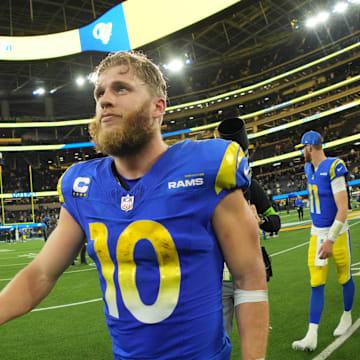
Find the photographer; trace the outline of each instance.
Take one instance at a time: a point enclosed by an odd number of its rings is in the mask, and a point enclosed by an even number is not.
[[[278,232],[281,226],[280,217],[276,213],[269,200],[264,190],[260,184],[256,179],[252,178],[250,187],[244,195],[250,205],[258,221],[260,229],[266,232]],[[249,144],[244,120],[237,118],[229,118],[221,122],[218,127],[219,134],[222,139],[235,141],[240,145],[244,152],[246,157],[249,158],[248,149]],[[224,273],[222,290],[223,312],[226,333],[232,332],[232,323],[234,311],[234,293],[231,274],[225,266]],[[272,274],[270,259],[264,247],[262,247],[262,252],[266,270],[267,280],[268,282]]]

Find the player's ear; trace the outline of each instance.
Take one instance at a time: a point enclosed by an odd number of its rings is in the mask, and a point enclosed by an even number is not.
[[[152,101],[153,101],[153,118],[158,118],[162,117],[165,112],[166,106],[166,100],[162,97],[154,97]]]

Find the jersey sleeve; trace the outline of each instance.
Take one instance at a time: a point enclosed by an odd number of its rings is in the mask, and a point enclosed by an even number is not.
[[[331,164],[330,169],[329,176],[330,174],[330,181],[332,181],[336,178],[340,176],[346,176],[348,172],[348,171],[344,162],[342,159],[335,159],[333,163]]]
[[[226,193],[237,188],[241,188],[244,192],[248,189],[250,185],[249,170],[249,166],[246,158],[243,151],[239,145],[234,142],[230,142],[225,151],[222,157],[220,166],[217,173],[215,183],[215,191],[218,196],[224,189]]]

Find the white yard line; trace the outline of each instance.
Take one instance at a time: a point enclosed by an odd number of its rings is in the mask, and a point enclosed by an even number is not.
[[[20,259],[23,258],[28,258],[33,259],[34,257],[26,255],[16,255],[18,256],[4,258],[0,256],[0,259],[1,261],[8,260],[18,259],[18,261],[20,257]]]
[[[64,272],[63,274],[75,273],[88,271],[97,270],[96,267],[91,267],[93,268],[87,269],[78,270],[68,271]]]
[[[288,252],[303,246],[308,244],[310,242],[308,241],[306,242],[293,247],[283,250],[273,254],[270,254],[270,256],[273,256],[271,257],[278,255]],[[352,223],[350,226],[349,224],[349,228],[355,225],[360,224],[360,221],[356,221],[358,222]]]
[[[0,265],[0,267],[4,267],[17,266],[28,265],[30,262],[26,263],[22,263],[14,264],[6,264]]]
[[[293,250],[308,244],[310,242],[308,241],[306,242],[293,247],[283,250],[273,254],[270,254],[271,257],[285,253]]]
[[[75,306],[90,303],[97,302],[102,300],[102,298],[95,298],[97,299],[92,299],[90,300],[73,303],[60,305],[48,307],[42,308],[37,308],[31,311],[32,312],[42,311],[49,310],[57,309],[61,308]]]
[[[63,274],[75,273],[89,271],[96,270],[96,267],[91,267],[93,268],[79,270],[65,271]],[[0,282],[7,281],[9,281],[13,279],[11,278],[7,278],[5,279],[0,279]]]
[[[351,227],[360,223],[360,221],[356,221],[358,222],[353,223],[350,225],[348,226]]]
[[[339,337],[335,340],[332,343],[313,359],[314,360],[325,360],[352,335],[360,326],[360,318],[358,318],[353,324],[347,332],[343,335]]]

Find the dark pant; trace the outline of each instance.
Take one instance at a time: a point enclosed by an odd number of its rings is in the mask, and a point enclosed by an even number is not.
[[[299,220],[303,220],[303,208],[301,207],[299,207],[297,208]]]
[[[88,245],[84,244],[81,249],[80,254],[80,258],[81,264],[87,264],[86,259],[86,246]]]

